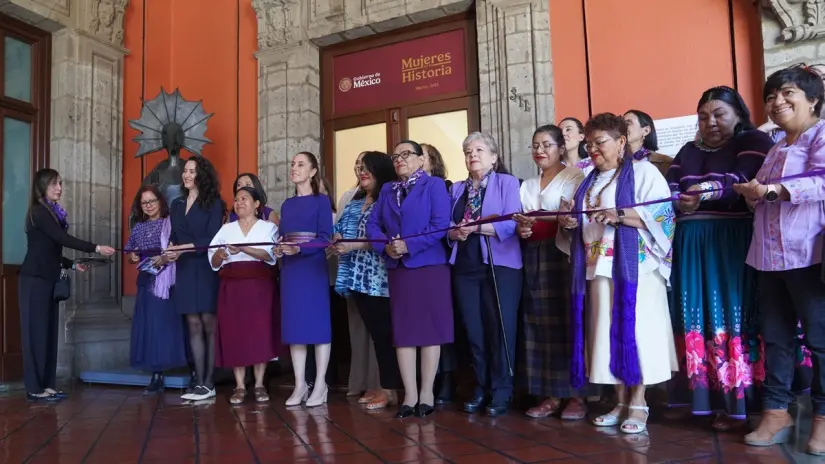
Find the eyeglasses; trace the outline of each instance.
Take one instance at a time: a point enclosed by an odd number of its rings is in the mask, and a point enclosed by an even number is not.
[[[355,172],[358,174],[368,174],[369,172],[368,168],[366,166],[362,165],[357,165],[355,168]]]
[[[421,156],[421,154],[416,152],[407,150],[400,153],[396,153],[390,156],[392,161],[396,161],[398,159],[406,160],[412,155]]]
[[[614,140],[610,138],[607,138],[593,142],[589,142],[585,143],[584,147],[587,152],[592,152],[598,149],[599,150],[608,142]]]
[[[538,144],[533,144],[527,146],[531,149],[536,152],[541,151],[546,151],[550,149],[555,146],[559,145],[555,143],[551,143],[547,142],[548,143]]]
[[[149,206],[154,204],[158,202],[158,199],[151,199],[153,200],[141,201],[141,206]]]

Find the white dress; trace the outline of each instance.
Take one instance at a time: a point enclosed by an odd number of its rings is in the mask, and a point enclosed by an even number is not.
[[[527,180],[523,182],[520,188],[520,196],[523,212],[529,212],[538,210],[555,211],[559,209],[561,197],[569,201],[572,199],[579,185],[584,178],[584,174],[578,169],[574,167],[566,167],[542,190],[540,190],[541,176],[535,177]]]
[[[667,294],[672,263],[671,246],[675,229],[674,215],[671,203],[667,202],[634,208],[649,230],[639,229],[639,268],[636,310],[636,339],[643,382],[648,386],[669,380],[678,367]],[[587,289],[585,313],[587,374],[591,383],[602,384],[620,384],[609,368],[611,341],[610,334],[613,300],[613,257],[615,228],[592,221],[584,214],[582,228],[583,240],[585,248]],[[671,197],[667,182],[652,163],[634,163],[635,183],[635,203]],[[591,204],[597,204],[596,196],[609,181],[615,171],[599,172],[591,190]],[[616,180],[602,192],[600,208],[615,208]],[[556,241],[560,249],[569,255],[569,241]],[[576,209],[587,209],[586,205],[576,205]]]
[[[223,225],[209,245],[213,246],[229,244],[260,243],[264,242],[268,243],[277,241],[278,227],[274,223],[264,220],[257,220],[245,237],[238,221],[227,223]],[[213,270],[217,271],[226,264],[245,261],[259,261],[259,260],[242,252],[235,254],[229,254],[229,258],[221,263],[218,267],[212,266],[212,257],[221,248],[210,248],[208,251],[208,260]],[[271,265],[276,264],[276,259],[272,252],[273,245],[255,246],[254,248],[265,251],[269,258],[264,262]]]

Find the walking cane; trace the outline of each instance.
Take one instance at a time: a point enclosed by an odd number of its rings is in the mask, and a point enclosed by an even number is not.
[[[489,236],[484,235],[485,242],[488,250],[488,261],[493,280],[495,300],[498,312],[499,319],[502,338],[503,340],[509,375],[513,377],[513,370],[506,333],[501,306],[494,265],[493,255]]]

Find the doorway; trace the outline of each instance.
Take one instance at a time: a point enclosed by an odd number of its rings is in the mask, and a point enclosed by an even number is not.
[[[480,129],[477,45],[474,12],[470,12],[326,48],[321,51],[321,91],[323,126],[323,154],[324,174],[333,186],[336,205],[345,192],[355,187],[357,179],[353,170],[356,157],[363,151],[378,151],[390,153],[398,142],[407,139],[437,147],[444,160],[449,181],[463,180],[467,177],[462,147],[463,140],[471,132]],[[332,362],[338,367],[339,379],[345,381],[351,355],[348,351],[349,337],[345,303],[333,304],[333,344],[339,348],[334,349]]]

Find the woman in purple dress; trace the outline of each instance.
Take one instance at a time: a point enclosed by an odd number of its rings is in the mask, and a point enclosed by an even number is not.
[[[171,230],[168,206],[156,185],[144,185],[138,191],[133,202],[131,216],[137,219],[126,246],[126,250],[137,250],[128,254],[128,261],[132,264],[137,264],[143,260],[151,263],[159,271],[141,267],[137,279],[137,292],[131,330],[130,364],[133,369],[152,373],[151,380],[143,395],[152,395],[164,389],[164,371],[187,365],[183,320],[175,310],[169,292],[175,281],[175,263],[162,267],[162,256],[155,250],[164,249],[169,245]]]
[[[241,173],[236,179],[233,185],[233,195],[236,195],[239,189],[246,187],[253,188],[259,195],[261,205],[256,213],[258,218],[279,225],[280,219],[277,213],[271,208],[267,206],[267,196],[264,188],[258,177],[251,173]],[[238,216],[234,210],[229,213],[229,222],[238,221]]]
[[[175,244],[167,248],[164,254],[169,261],[176,262],[176,280],[173,296],[174,305],[178,313],[185,315],[189,331],[189,340],[195,372],[194,386],[183,394],[180,398],[191,401],[201,401],[215,396],[213,376],[214,366],[215,315],[217,302],[218,277],[208,264],[206,248],[222,225],[226,208],[220,196],[220,187],[217,175],[211,162],[200,156],[193,156],[186,162],[182,176],[181,196],[173,201],[170,208],[172,230],[170,242]]]
[[[366,238],[390,242],[373,242],[374,249],[382,253],[387,265],[394,342],[405,392],[397,417],[404,418],[415,414],[422,417],[432,414],[434,401],[433,385],[439,362],[441,345],[455,342],[450,269],[445,241],[446,229],[450,224],[450,201],[444,179],[428,176],[423,170],[424,160],[422,147],[414,141],[402,141],[395,148],[392,158],[396,173],[401,180],[385,184],[374,207],[366,228]],[[417,350],[421,347],[421,382],[420,391],[416,384]]]
[[[312,153],[302,152],[293,157],[290,170],[290,179],[295,184],[297,195],[286,200],[282,205],[280,230],[281,238],[279,244],[272,250],[276,257],[282,257],[281,289],[282,325],[282,342],[289,345],[296,385],[292,394],[286,401],[286,406],[295,406],[305,401],[308,407],[320,406],[326,402],[328,389],[325,379],[331,351],[331,339],[330,302],[328,268],[324,248],[319,246],[299,246],[305,243],[329,244],[333,227],[333,213],[329,197],[320,193],[321,181],[318,160]],[[306,380],[307,345],[315,345],[316,377],[311,396]]]

